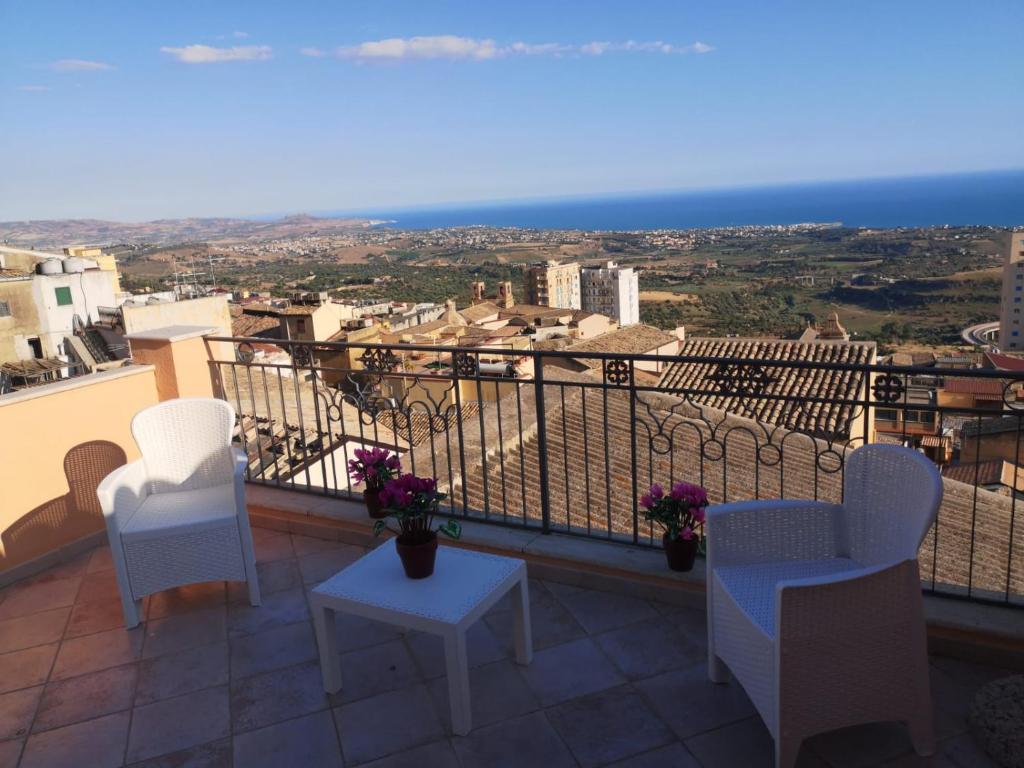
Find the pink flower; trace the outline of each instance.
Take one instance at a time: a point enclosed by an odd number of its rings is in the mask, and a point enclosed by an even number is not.
[[[651,509],[653,505],[654,501],[650,493],[646,493],[641,496],[640,502],[641,506],[647,509]]]
[[[691,526],[684,526],[680,532],[680,538],[687,541],[692,540],[695,536],[694,532]]]
[[[660,484],[654,483],[650,488],[650,494],[653,499],[661,499],[664,495],[664,490]]]
[[[706,518],[706,512],[704,506],[698,506],[692,510],[691,513],[696,522],[703,524]]]

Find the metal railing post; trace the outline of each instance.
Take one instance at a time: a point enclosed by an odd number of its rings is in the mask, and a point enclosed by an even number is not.
[[[539,482],[542,522],[542,532],[546,534],[550,533],[550,505],[548,481],[547,444],[544,388],[543,359],[541,355],[534,355],[534,375],[535,403],[537,423],[537,443]]]

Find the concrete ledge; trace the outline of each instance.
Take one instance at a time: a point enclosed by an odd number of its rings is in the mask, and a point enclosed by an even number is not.
[[[460,519],[464,529],[462,539],[451,544],[502,554],[511,554],[526,559],[531,576],[553,581],[701,609],[705,607],[705,561],[699,557],[692,573],[681,574],[668,571],[662,551],[553,533],[546,536],[538,532]],[[927,594],[924,602],[931,652],[1024,670],[1024,609],[976,603]],[[371,522],[361,502],[250,484],[247,488],[249,509],[253,525],[374,547],[381,541],[373,536]]]
[[[206,326],[180,325],[173,325],[154,329],[127,334],[125,338],[132,340],[142,340],[176,342],[218,333],[218,328]]]
[[[106,371],[82,375],[16,391],[0,396],[0,407],[68,391],[105,383],[117,379],[141,374],[154,371],[154,366],[141,364],[127,364]]]

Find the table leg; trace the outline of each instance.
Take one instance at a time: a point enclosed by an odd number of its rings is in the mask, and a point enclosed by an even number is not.
[[[317,642],[319,650],[320,660],[324,689],[329,693],[336,693],[342,688],[342,682],[337,643],[335,611],[325,606],[314,603],[312,611]]]
[[[471,709],[466,638],[465,632],[456,629],[450,634],[445,635],[444,642],[452,726],[453,733],[457,735],[467,735],[471,729]]]
[[[516,660],[520,665],[527,665],[532,661],[533,653],[528,586],[527,578],[525,574],[512,590],[512,597],[514,620],[514,637]]]

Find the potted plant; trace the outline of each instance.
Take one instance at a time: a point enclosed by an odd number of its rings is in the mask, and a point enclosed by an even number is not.
[[[456,540],[461,536],[461,525],[452,519],[434,529],[434,519],[439,502],[447,495],[437,490],[437,481],[433,478],[420,478],[410,473],[400,475],[386,484],[380,495],[384,515],[395,519],[398,524],[396,548],[407,576],[412,579],[426,578],[433,573],[438,543],[437,533],[442,533]],[[381,519],[374,526],[374,534],[378,535],[388,528],[386,520]]]
[[[399,474],[400,466],[398,455],[385,449],[375,447],[368,449],[355,449],[354,458],[348,461],[349,474],[356,482],[366,484],[363,493],[364,502],[371,518],[381,518],[385,517],[380,496],[385,484]]]
[[[667,495],[659,484],[653,484],[648,492],[641,497],[640,503],[644,510],[645,520],[657,522],[664,530],[663,543],[669,568],[675,571],[688,571],[692,569],[702,533],[708,499],[705,489],[695,484],[682,482],[674,484]]]

